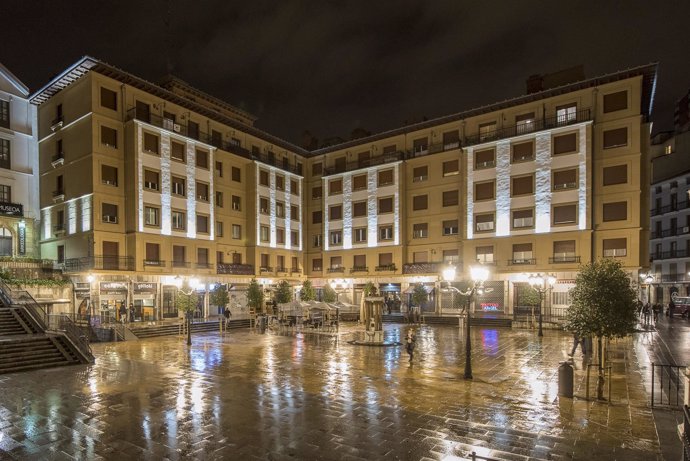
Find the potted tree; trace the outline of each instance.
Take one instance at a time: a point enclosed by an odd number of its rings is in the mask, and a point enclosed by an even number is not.
[[[252,279],[250,282],[247,293],[247,303],[251,310],[252,308],[254,313],[260,313],[262,309],[264,298],[263,290],[256,280],[257,279]]]
[[[210,293],[209,301],[211,305],[217,306],[219,314],[220,312],[221,314],[229,302],[229,296],[226,284],[216,284],[214,288]]]
[[[175,304],[178,310],[184,314],[187,327],[187,344],[191,346],[191,322],[193,314],[197,306],[198,299],[195,290],[185,281],[178,290],[175,300]]]

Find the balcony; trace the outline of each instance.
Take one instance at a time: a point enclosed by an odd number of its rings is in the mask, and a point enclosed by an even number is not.
[[[79,272],[89,270],[127,271],[135,271],[134,257],[105,256],[98,256],[75,258],[66,259],[64,263],[65,271],[68,272]]]
[[[65,194],[64,189],[59,189],[54,191],[53,190],[52,196],[54,204],[55,203],[62,202],[65,198]]]
[[[283,267],[276,267],[276,273],[282,273],[287,274],[289,272],[287,268]]]
[[[442,263],[412,263],[408,264],[403,264],[403,274],[439,274],[441,270]]]
[[[198,269],[210,269],[212,268],[212,264],[207,262],[197,262],[195,266]]]
[[[166,261],[162,260],[156,260],[158,259],[153,260],[145,259],[143,261],[143,265],[146,267],[157,267],[162,268],[166,267]]]
[[[328,273],[343,273],[345,272],[345,268],[342,266],[338,266],[334,267],[329,267],[327,270]]]
[[[51,164],[53,168],[57,168],[59,166],[64,164],[64,153],[60,152],[52,156],[51,163]]]
[[[292,267],[290,270],[290,274],[301,274],[302,272],[300,268],[296,267]]]
[[[478,133],[467,136],[464,139],[463,146],[468,146],[512,137],[533,132],[537,132],[543,130],[588,121],[592,119],[589,108],[577,111],[572,119],[568,120],[563,117],[554,116],[541,119],[535,119],[529,128],[523,124],[519,125],[512,125],[499,128],[487,133]]]
[[[187,261],[177,260],[173,260],[172,263],[172,267],[175,268],[189,268],[191,267],[191,263]]]
[[[233,264],[217,263],[217,274],[240,275],[254,275],[254,266],[246,264]]]
[[[278,160],[274,155],[261,154],[253,153],[255,154],[250,154],[252,159],[262,163],[276,167],[288,172],[302,176],[303,173],[302,168],[295,164],[293,165]],[[232,147],[225,150],[229,150],[237,147]]]
[[[63,126],[64,122],[64,117],[61,115],[57,117],[51,122],[51,128],[50,126],[51,131],[55,131]]]
[[[518,265],[536,265],[536,259],[534,258],[517,258],[515,259],[510,259],[508,260],[508,264],[509,266]]]
[[[271,273],[273,272],[273,268],[270,266],[260,266],[259,271],[261,273]]]
[[[653,260],[658,260],[680,258],[685,258],[690,257],[690,251],[687,249],[675,249],[677,250],[672,250],[653,253],[649,256]]]
[[[375,267],[375,271],[379,272],[382,271],[393,271],[393,272],[397,270],[395,264],[389,264],[385,265],[380,265]]]
[[[580,263],[580,256],[576,256],[564,255],[562,256],[558,256],[550,257],[549,260],[549,264],[575,263]]]
[[[322,176],[326,177],[327,176],[356,170],[400,161],[405,159],[406,155],[404,151],[398,151],[366,159],[362,161],[349,162],[344,165],[344,167],[337,168],[333,167],[329,168],[324,168]]]
[[[350,269],[350,273],[364,272],[368,272],[368,266],[354,266]]]
[[[65,227],[64,223],[61,223],[53,225],[53,232],[57,237],[57,235],[61,235],[65,233]]]

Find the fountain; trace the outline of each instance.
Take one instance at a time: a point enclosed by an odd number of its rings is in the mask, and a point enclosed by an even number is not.
[[[349,341],[350,344],[370,346],[397,346],[402,344],[394,341],[388,341],[384,340],[382,319],[384,302],[384,298],[378,295],[375,287],[370,294],[363,299],[362,321],[365,327],[364,336],[364,340],[357,340]]]

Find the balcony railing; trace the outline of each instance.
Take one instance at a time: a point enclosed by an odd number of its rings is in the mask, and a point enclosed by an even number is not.
[[[191,267],[191,263],[187,261],[173,260],[172,263],[172,267],[175,268],[189,268]]]
[[[196,264],[196,268],[199,269],[210,269],[212,268],[212,264],[207,262],[197,262]]]
[[[441,269],[442,263],[412,263],[408,264],[403,264],[403,274],[438,274]]]
[[[260,266],[259,271],[261,273],[268,273],[273,272],[273,268],[270,266]]]
[[[292,267],[290,270],[290,273],[293,274],[301,274],[302,272],[300,268],[296,267]]]
[[[344,273],[345,269],[344,267],[340,266],[336,267],[329,267],[327,270],[328,273]]]
[[[690,257],[690,251],[687,249],[675,249],[677,250],[672,250],[653,253],[650,256],[652,260],[657,260],[679,258],[683,258]]]
[[[65,194],[65,193],[64,189],[59,189],[54,191],[53,190],[52,196],[54,200],[59,199],[63,199]]]
[[[162,260],[151,260],[145,259],[143,260],[143,264],[144,266],[153,267],[162,267],[160,268],[166,267],[166,261]]]
[[[254,266],[246,264],[238,264],[234,263],[232,264],[218,263],[217,266],[217,274],[240,275],[254,275]]]
[[[88,270],[132,271],[135,271],[135,262],[133,257],[112,256],[102,255],[100,256],[96,256],[65,259],[64,265],[65,272],[78,272]]]
[[[65,163],[64,162],[64,154],[63,152],[59,152],[52,156],[51,163],[51,165],[55,168],[60,165]]]
[[[406,158],[406,154],[403,150],[385,154],[375,157],[369,158],[365,160],[346,163],[344,166],[338,168],[334,167],[324,168],[322,176],[327,176],[356,170],[384,164],[391,163],[402,160]]]
[[[509,259],[508,261],[508,265],[535,265],[536,263],[536,259],[534,258],[518,258],[514,259]]]
[[[53,225],[53,232],[55,233],[64,232],[65,230],[65,225],[61,223],[59,224],[57,224]]]
[[[63,126],[64,121],[64,117],[62,115],[57,117],[51,122],[51,131],[54,131],[59,128]]]
[[[580,256],[556,256],[554,257],[550,257],[549,260],[549,264],[570,263],[580,263]]]
[[[288,269],[285,267],[276,267],[276,272],[279,273],[288,273]]]
[[[375,271],[396,271],[397,269],[395,265],[396,264],[389,264],[385,265],[380,265],[375,267]]]
[[[350,269],[350,273],[364,272],[368,272],[368,266],[354,266]]]
[[[520,124],[505,126],[486,133],[477,133],[465,137],[463,145],[468,146],[486,142],[498,140],[520,135],[552,128],[591,120],[590,108],[580,110],[575,113],[575,117],[569,120],[564,117],[554,116],[541,119],[535,119],[532,124],[528,125]]]

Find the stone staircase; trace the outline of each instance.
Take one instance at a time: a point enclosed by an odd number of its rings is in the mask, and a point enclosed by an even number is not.
[[[26,335],[22,337],[0,338],[0,374],[76,364],[81,363],[79,359],[64,338],[58,335],[39,334],[35,335]]]
[[[508,318],[476,317],[472,317],[470,320],[470,326],[480,326],[500,328],[511,328],[512,324],[512,320]],[[442,316],[424,315],[423,319],[425,324],[434,325],[441,325],[458,326],[458,316]],[[404,323],[404,317],[399,314],[384,314],[382,317],[383,322],[388,323]]]
[[[145,325],[130,327],[131,332],[140,339],[163,336],[177,335],[180,334],[180,323],[165,323],[160,325],[150,326]],[[219,321],[215,320],[192,323],[192,334],[204,332],[219,332]],[[235,320],[230,320],[229,329],[236,329],[249,328],[250,324],[250,319],[239,319]]]
[[[27,318],[26,314],[22,309],[10,308],[0,308],[0,337],[7,336],[31,334],[39,333],[39,329]]]

